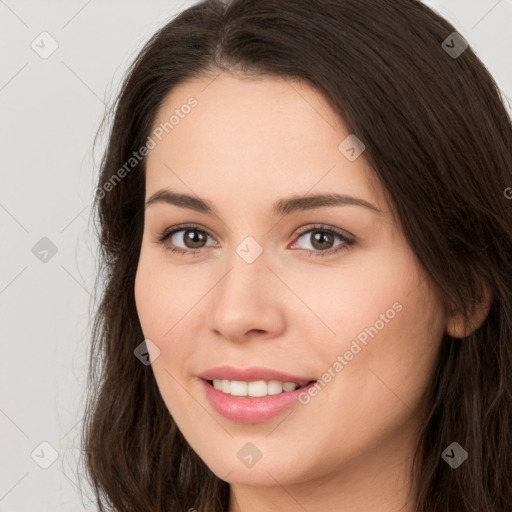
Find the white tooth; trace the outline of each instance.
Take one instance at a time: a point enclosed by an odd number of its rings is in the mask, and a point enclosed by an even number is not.
[[[249,383],[242,381],[231,381],[231,395],[236,396],[247,396],[247,384]]]
[[[297,386],[295,383],[291,382],[285,382],[283,385],[283,391],[287,391],[286,392],[295,390]]]
[[[230,383],[231,381],[224,379],[221,381],[222,385],[222,392],[227,393],[225,394],[230,394],[230,390],[231,386]]]
[[[266,381],[262,380],[249,382],[241,381],[232,381],[225,379],[214,379],[212,382],[215,388],[227,394],[235,396],[263,397],[264,396],[280,394],[282,392],[288,392],[293,391],[299,387],[299,385],[293,382],[288,382],[274,381],[276,380]]]
[[[281,393],[283,390],[283,386],[282,382],[273,380],[267,383],[267,391],[268,395],[273,395]]]
[[[267,395],[267,385],[266,381],[262,380],[258,381],[250,382],[249,381],[247,391],[247,395],[253,397],[262,397]]]

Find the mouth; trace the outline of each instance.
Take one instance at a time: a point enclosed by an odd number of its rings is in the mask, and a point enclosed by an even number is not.
[[[254,380],[248,381],[220,379],[212,379],[201,377],[200,379],[205,397],[214,411],[226,419],[238,423],[256,424],[271,420],[283,414],[289,409],[300,403],[300,396],[308,391],[319,381],[313,380],[295,382],[290,380],[279,381],[275,380]]]
[[[236,397],[257,398],[283,394],[292,392],[308,386],[317,380],[302,381],[300,382],[287,381],[269,380],[243,381],[239,380],[217,379],[207,380],[209,379],[202,379],[212,387],[224,394]]]

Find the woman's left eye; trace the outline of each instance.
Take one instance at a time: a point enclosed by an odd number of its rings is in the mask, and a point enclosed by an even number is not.
[[[311,256],[325,256],[334,254],[346,249],[354,243],[354,239],[350,238],[343,233],[331,227],[327,227],[322,225],[317,225],[309,228],[298,234],[293,245],[295,245],[301,238],[305,237],[309,242],[310,247],[303,249],[309,252]],[[196,225],[177,226],[170,230],[168,229],[159,237],[158,242],[164,244],[169,252],[185,255],[194,255],[201,251],[206,246],[207,240],[212,236],[205,230]],[[340,244],[332,246],[336,238],[340,240]],[[184,247],[176,246],[180,240]],[[309,234],[309,238],[305,236]]]
[[[353,244],[355,240],[351,238],[339,231],[331,227],[330,227],[320,225],[311,227],[299,234],[297,241],[307,235],[306,240],[308,240],[311,248],[306,248],[306,250],[311,251],[311,256],[325,256],[332,255],[341,251],[346,250],[349,246]],[[331,246],[337,237],[341,242],[337,245]]]

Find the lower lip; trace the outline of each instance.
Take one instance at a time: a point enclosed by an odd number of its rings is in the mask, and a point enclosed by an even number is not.
[[[306,392],[316,383],[314,382],[290,392],[285,392],[275,395],[270,395],[263,397],[240,397],[228,395],[216,389],[207,381],[202,378],[202,384],[205,391],[206,397],[216,412],[225,418],[232,421],[242,423],[259,423],[269,420],[278,416],[291,407],[299,403],[298,398],[299,394]]]

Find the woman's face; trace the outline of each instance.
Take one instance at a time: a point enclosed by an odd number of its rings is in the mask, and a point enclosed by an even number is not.
[[[356,475],[375,467],[395,467],[411,455],[426,389],[446,324],[440,302],[384,200],[382,188],[366,162],[360,146],[319,93],[307,84],[271,78],[242,79],[223,73],[215,79],[194,79],[174,89],[158,112],[147,162],[146,200],[157,197],[146,207],[144,231],[134,293],[142,329],[153,357],[152,369],[165,404],[189,444],[217,476],[232,483],[273,486],[326,481],[336,475]],[[279,392],[283,380],[303,384],[318,381],[302,389]],[[227,393],[206,382],[216,378]],[[177,231],[160,244],[158,240],[173,229]],[[240,396],[248,391],[259,398]],[[187,200],[170,194],[190,196]]]

